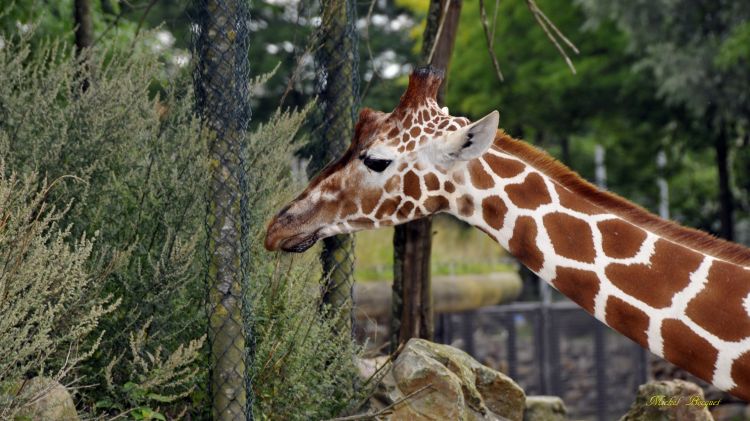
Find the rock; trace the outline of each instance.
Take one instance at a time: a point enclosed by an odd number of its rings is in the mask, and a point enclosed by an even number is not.
[[[528,396],[526,399],[526,403],[523,421],[565,421],[567,418],[567,410],[561,398],[556,396]]]
[[[681,380],[672,380],[668,381],[653,381],[640,386],[635,401],[628,412],[619,421],[639,421],[643,420],[654,421],[713,421],[713,417],[705,405],[715,405],[713,401],[705,401],[702,389],[693,383]]]
[[[55,380],[43,377],[36,377],[24,383],[21,392],[23,397],[32,400],[30,404],[20,412],[16,418],[23,419],[57,421],[80,421],[73,400],[67,389],[61,384]]]
[[[750,419],[750,406],[745,403],[730,403],[726,404],[722,403],[721,405],[715,407],[710,410],[713,417],[717,420],[746,420]]]
[[[403,420],[415,421],[468,420],[503,420],[522,421],[526,395],[514,381],[503,374],[482,365],[461,350],[445,345],[436,344],[420,339],[410,339],[392,365],[392,380],[384,379],[384,383],[393,382],[393,387],[388,390],[388,397],[391,403],[405,400],[393,408],[393,413],[387,418],[392,421]]]

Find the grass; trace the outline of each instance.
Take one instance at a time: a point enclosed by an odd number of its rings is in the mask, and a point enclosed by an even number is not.
[[[507,254],[495,241],[482,232],[447,215],[439,215],[433,219],[433,245],[431,265],[432,276],[474,274],[482,274],[514,270],[504,259]],[[393,236],[393,228],[385,228],[377,230],[356,233],[356,254],[355,280],[360,281],[392,280],[393,250],[392,246]]]

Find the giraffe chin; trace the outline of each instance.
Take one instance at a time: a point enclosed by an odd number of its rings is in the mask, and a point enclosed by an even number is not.
[[[304,236],[297,235],[289,238],[283,241],[280,248],[286,252],[301,253],[309,249],[316,243],[319,238],[318,231],[316,231],[311,234]]]

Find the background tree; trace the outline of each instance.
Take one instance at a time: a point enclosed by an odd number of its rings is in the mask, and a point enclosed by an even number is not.
[[[434,319],[430,275],[430,263],[432,236],[431,216],[395,227],[393,242],[394,249],[393,292],[391,326],[391,352],[412,338],[432,339],[434,332]],[[462,5],[462,0],[432,0],[429,6],[422,44],[420,61],[422,65],[428,65],[444,73],[448,72],[457,34]],[[441,105],[444,101],[446,79],[444,79],[439,90],[437,99]]]
[[[684,107],[694,119],[683,126],[693,134],[691,146],[699,148],[709,146],[713,148],[717,173],[720,225],[718,233],[726,239],[734,239],[735,204],[731,159],[736,140],[747,136],[750,105],[750,72],[747,65],[747,49],[741,52],[737,45],[747,40],[750,15],[750,3],[734,1],[659,1],[649,2],[597,1],[579,0],[589,15],[591,24],[596,24],[604,19],[611,19],[627,34],[631,51],[638,56],[636,68],[649,74],[655,79],[657,96],[666,103]]]
[[[353,136],[359,105],[359,70],[358,35],[356,29],[356,7],[354,2],[349,0],[330,0],[321,3],[321,22],[319,39],[321,43],[316,52],[316,70],[320,92],[319,102],[322,108],[315,128],[317,140],[312,150],[313,154],[309,169],[312,176],[346,151]],[[351,333],[351,321],[352,291],[354,279],[354,236],[345,234],[324,238],[321,259],[323,270],[323,302],[331,306],[330,313],[341,322],[338,328]]]
[[[255,350],[250,309],[246,308],[247,273],[250,269],[247,253],[247,210],[245,154],[247,145],[246,132],[250,117],[249,92],[250,79],[248,53],[249,33],[247,23],[249,16],[248,5],[242,0],[224,1],[203,0],[198,2],[195,81],[197,111],[203,120],[208,133],[211,174],[207,200],[209,204],[206,222],[208,233],[209,328],[211,387],[214,419],[229,420],[253,419],[252,406],[252,390],[246,382]]]

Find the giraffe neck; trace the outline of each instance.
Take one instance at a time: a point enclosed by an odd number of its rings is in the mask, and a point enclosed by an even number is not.
[[[570,171],[553,162],[543,153],[501,134],[487,154],[446,175],[461,186],[451,197],[450,212],[484,231],[539,276],[604,323],[648,349],[703,379],[744,399],[750,399],[750,264],[750,251],[659,219],[634,205],[607,193],[599,192]]]

